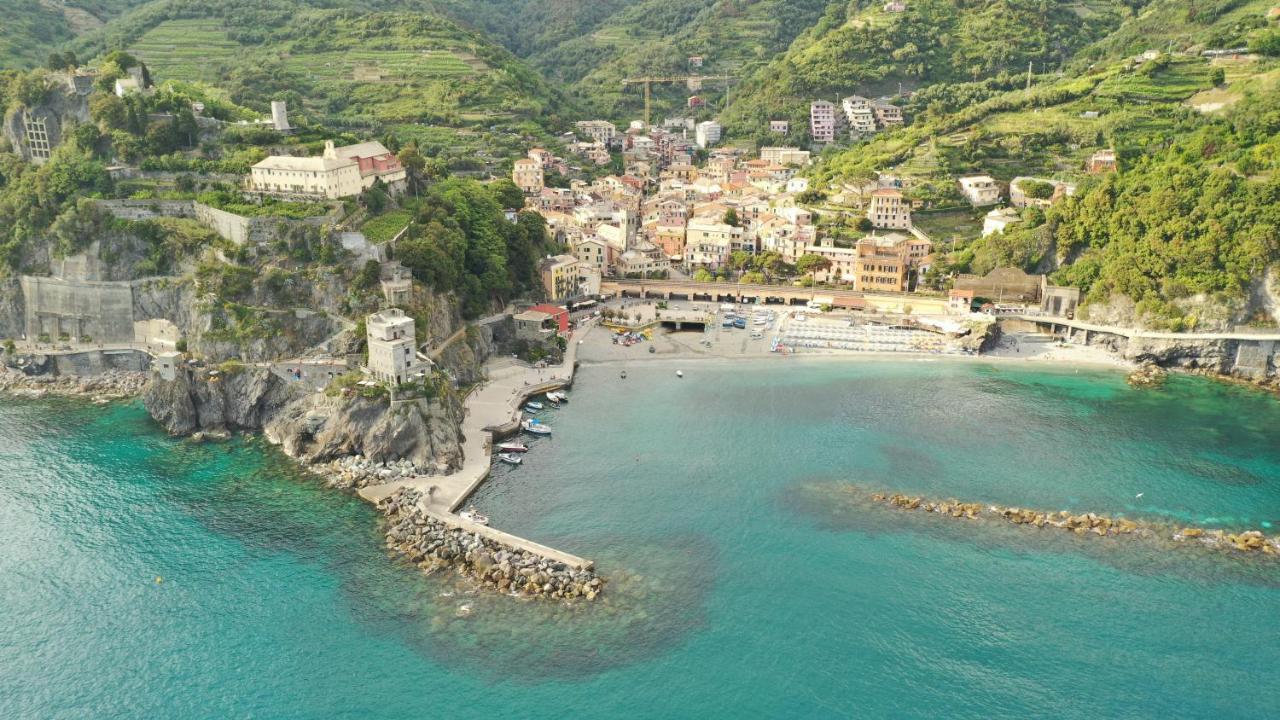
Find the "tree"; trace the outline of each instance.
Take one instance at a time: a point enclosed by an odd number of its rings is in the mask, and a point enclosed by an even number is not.
[[[705,268],[698,268],[693,275],[693,279],[695,282],[706,283],[714,281],[713,275]]]
[[[489,188],[503,208],[512,209],[518,209],[524,207],[525,201],[523,193],[514,183],[511,179],[506,178],[502,178],[489,184]]]
[[[797,270],[802,273],[810,275],[811,280],[816,281],[816,273],[822,271],[830,270],[832,264],[831,260],[824,256],[813,254],[807,254],[800,257],[796,263]]]
[[[869,232],[874,228],[874,224],[866,217],[859,217],[854,224],[855,229],[861,232]]]
[[[1219,87],[1225,84],[1225,72],[1223,68],[1219,67],[1214,67],[1211,71],[1209,76],[1211,84],[1215,87]]]
[[[739,216],[734,208],[728,208],[725,213],[723,219],[724,224],[730,225],[735,227],[739,225]]]

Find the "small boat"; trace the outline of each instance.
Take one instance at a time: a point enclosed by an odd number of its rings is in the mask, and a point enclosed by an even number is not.
[[[530,401],[525,404],[526,408],[531,408],[534,410],[542,410],[544,406],[541,402]]]
[[[531,406],[527,405],[522,408],[525,413],[531,414],[535,414],[540,412],[541,408],[535,408]]]
[[[528,451],[528,447],[521,443],[515,442],[499,443],[498,450],[502,453],[523,453]]]
[[[516,454],[508,453],[501,453],[497,455],[498,460],[507,464],[514,465],[519,465],[523,462],[522,457]]]
[[[550,428],[540,423],[536,420],[531,419],[522,421],[521,426],[524,431],[534,434],[541,435],[550,435],[552,431]]]
[[[466,520],[482,525],[488,525],[489,519],[487,516],[480,513],[473,506],[463,511],[458,515]]]
[[[679,378],[683,378],[684,376],[682,371],[681,370],[677,370],[675,375]]]
[[[624,369],[620,374],[620,378],[622,379],[626,379],[627,375],[626,371]]]
[[[565,393],[556,391],[551,391],[544,394],[547,400],[553,403],[561,403],[566,401],[567,397]]]

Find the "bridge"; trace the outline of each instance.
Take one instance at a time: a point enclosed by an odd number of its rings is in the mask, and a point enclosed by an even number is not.
[[[850,290],[742,283],[710,283],[687,280],[638,280],[608,279],[601,282],[601,294],[608,297],[626,297],[648,299],[795,305],[803,305],[814,301],[840,308],[890,313],[945,314],[948,308],[945,297],[907,293],[867,293]]]

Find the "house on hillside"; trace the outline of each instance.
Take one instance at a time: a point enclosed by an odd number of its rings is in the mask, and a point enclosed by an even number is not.
[[[1031,206],[1046,209],[1062,198],[1073,195],[1076,189],[1074,184],[1054,180],[1020,176],[1013,179],[1010,184],[1009,191],[1010,204],[1018,208]],[[1029,190],[1032,194],[1044,195],[1046,186],[1053,189],[1046,197],[1028,195]]]
[[[909,229],[911,224],[910,204],[904,201],[902,194],[899,190],[892,188],[881,188],[871,192],[871,198],[867,213],[867,218],[875,228],[896,229]]]
[[[375,141],[333,148],[334,155],[339,158],[353,160],[357,163],[364,188],[371,187],[375,181],[380,181],[395,193],[403,192],[407,184],[407,173],[396,155],[388,150],[382,143]]]
[[[522,158],[515,161],[513,166],[512,179],[515,185],[527,195],[539,195],[544,188],[544,175],[542,167],[538,161],[528,158]]]
[[[769,129],[771,133],[785,135],[789,134],[789,121],[783,120],[771,120],[769,124]]]
[[[833,103],[823,100],[811,102],[810,117],[810,133],[814,143],[825,144],[835,142],[839,125],[836,107]]]
[[[1104,149],[1096,152],[1090,157],[1087,163],[1086,168],[1089,173],[1096,174],[1115,171],[1117,168],[1117,158],[1114,149]]]
[[[977,207],[994,204],[1000,201],[1000,188],[997,182],[989,175],[964,176],[958,179],[961,193],[968,199],[972,206]]]
[[[985,215],[982,233],[983,237],[998,233],[1002,233],[1010,226],[1024,221],[1016,210],[1012,208],[1000,208],[992,210]]]

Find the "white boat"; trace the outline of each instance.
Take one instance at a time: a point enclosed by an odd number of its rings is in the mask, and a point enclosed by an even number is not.
[[[462,518],[481,525],[488,525],[489,519],[487,516],[480,513],[473,506],[465,510],[458,514]]]
[[[542,403],[533,401],[526,402],[526,408],[531,408],[535,410],[540,410],[544,407]]]
[[[676,373],[677,377],[682,378],[684,377],[683,373],[681,370],[677,370]]]
[[[523,453],[528,451],[528,447],[521,443],[517,442],[499,443],[498,448],[499,452],[504,453]]]
[[[525,420],[520,424],[523,430],[530,433],[540,435],[551,435],[551,429],[535,420],[529,419],[531,420]]]
[[[523,461],[521,456],[511,453],[501,453],[497,455],[499,461],[512,465],[520,465]]]
[[[567,398],[566,393],[555,391],[551,391],[544,394],[547,400],[554,403],[563,403]]]
[[[541,411],[541,407],[535,408],[531,406],[527,405],[522,408],[525,413],[531,414],[535,414]]]

